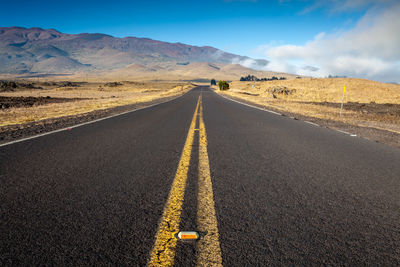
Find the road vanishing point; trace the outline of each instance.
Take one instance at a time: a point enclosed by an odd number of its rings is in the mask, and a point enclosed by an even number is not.
[[[342,266],[400,266],[400,153],[399,149],[240,104],[221,97],[207,86],[195,88],[181,97],[165,103],[62,131],[0,147],[0,266],[7,266],[206,266],[302,266],[319,265]],[[185,242],[177,238],[179,231],[196,231],[200,236],[199,240]]]

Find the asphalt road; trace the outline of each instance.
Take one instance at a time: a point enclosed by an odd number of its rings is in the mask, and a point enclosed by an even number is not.
[[[255,109],[224,99],[205,87],[198,87],[178,99],[152,107],[72,129],[9,145],[0,147],[0,266],[43,265],[69,266],[88,265],[119,265],[144,266],[148,262],[157,231],[181,155],[198,98],[202,94],[204,121],[208,139],[208,153],[223,266],[335,265],[358,266],[367,265],[400,266],[400,150],[381,144]],[[181,217],[180,230],[196,230],[198,143],[195,139],[193,147]],[[196,243],[177,243],[175,266],[193,266],[196,262]]]

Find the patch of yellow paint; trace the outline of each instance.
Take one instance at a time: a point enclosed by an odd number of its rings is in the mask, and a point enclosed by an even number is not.
[[[203,118],[203,111],[202,104],[200,101],[199,139],[200,137],[199,145],[198,194],[197,223],[198,231],[207,233],[203,238],[198,241],[197,246],[197,266],[222,266],[222,259],[219,238],[218,226],[215,209],[215,205],[213,195],[212,183],[210,174],[209,159],[207,149],[207,138],[205,126]]]
[[[179,231],[179,227],[186,184],[194,137],[194,131],[199,107],[200,101],[200,97],[199,97],[195,111],[190,126],[183,150],[176,174],[172,185],[166,205],[164,209],[163,214],[156,236],[156,240],[153,248],[148,263],[149,266],[172,266],[174,263],[175,251],[177,240],[172,236]]]

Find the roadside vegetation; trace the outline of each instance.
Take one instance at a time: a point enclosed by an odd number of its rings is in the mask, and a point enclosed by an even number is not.
[[[230,83],[230,90],[221,92],[223,94],[241,99],[283,112],[302,115],[315,118],[340,122],[365,127],[371,127],[379,129],[383,129],[397,133],[400,133],[400,85],[395,84],[383,83],[363,79],[345,78],[304,78],[300,79],[244,82],[242,81],[235,81]],[[340,107],[342,99],[344,85],[346,89],[344,96],[344,102],[342,115],[340,117]]]
[[[242,77],[241,76],[240,81],[267,81],[282,80],[286,80],[286,77],[281,77],[279,78],[275,76],[273,76],[270,78],[257,78],[256,76],[252,75],[248,75],[244,77]]]
[[[223,81],[219,81],[218,84],[220,90],[228,90],[229,88],[229,83],[225,81],[221,80]]]

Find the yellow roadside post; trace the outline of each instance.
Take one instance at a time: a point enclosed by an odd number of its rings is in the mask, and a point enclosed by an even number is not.
[[[340,118],[342,115],[342,111],[343,107],[344,97],[346,89],[346,86],[344,86],[343,89],[342,99],[340,111]]]

